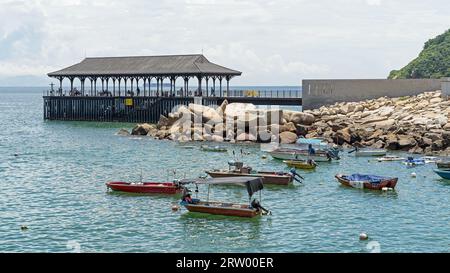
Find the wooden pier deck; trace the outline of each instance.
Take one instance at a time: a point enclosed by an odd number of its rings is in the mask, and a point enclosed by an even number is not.
[[[166,115],[172,111],[175,107],[192,103],[200,104],[208,106],[216,106],[221,104],[225,99],[230,103],[237,102],[248,103],[252,103],[256,105],[272,105],[295,106],[301,106],[302,102],[302,98],[290,97],[166,97],[146,96],[138,97],[118,96],[114,97],[96,96],[54,96],[44,95],[44,119],[51,120],[82,121],[126,122],[141,123],[145,122],[156,123],[159,119],[160,115]]]

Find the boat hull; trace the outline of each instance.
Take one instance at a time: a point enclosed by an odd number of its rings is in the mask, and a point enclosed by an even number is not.
[[[440,169],[450,169],[450,162],[438,162],[440,161],[436,162],[437,167]]]
[[[293,182],[293,176],[289,174],[277,175],[276,173],[270,172],[259,172],[255,174],[247,174],[230,172],[210,171],[206,171],[207,174],[214,178],[225,177],[247,176],[257,177],[261,177],[263,181],[263,184],[284,185],[288,185]]]
[[[299,169],[304,169],[308,170],[315,169],[316,167],[316,165],[312,164],[308,164],[307,162],[294,160],[287,160],[283,161],[287,166],[292,167]]]
[[[450,169],[437,169],[433,170],[433,171],[442,178],[445,179],[450,180]]]
[[[185,206],[188,211],[192,212],[209,214],[216,215],[230,216],[252,218],[261,215],[261,211],[251,208],[247,205],[239,204],[228,203],[214,202],[201,202],[197,204],[186,204]]]
[[[376,159],[379,161],[377,162],[387,162],[400,161],[404,161],[405,159],[406,158],[398,157],[384,157]]]
[[[335,177],[342,185],[355,188],[364,189],[377,190],[381,190],[384,188],[390,188],[394,189],[397,183],[398,179],[398,178],[387,179],[382,181],[379,183],[374,183],[359,181],[358,182],[352,181],[347,180],[342,177],[342,175],[336,175]]]
[[[106,183],[107,188],[108,188],[114,191],[126,192],[131,193],[154,194],[178,194],[182,192],[182,188],[170,182],[163,183],[153,182],[146,182],[133,184],[128,182],[110,182]]]
[[[361,157],[368,156],[366,157],[377,156],[384,156],[388,153],[387,152],[382,150],[383,151],[357,151],[355,152],[355,156],[359,156]]]
[[[316,162],[328,162],[332,160],[324,154],[308,155],[307,153],[291,152],[283,152],[271,151],[273,152],[269,152],[269,153],[273,158],[283,160],[301,160],[305,161],[310,159],[315,161]]]

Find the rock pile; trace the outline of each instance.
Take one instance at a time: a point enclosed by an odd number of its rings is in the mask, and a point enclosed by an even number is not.
[[[440,153],[447,154],[450,150],[450,124],[448,119],[450,111],[450,101],[442,98],[440,91],[423,93],[417,96],[410,96],[398,98],[389,98],[385,97],[358,102],[340,103],[305,112],[315,116],[315,122],[306,128],[308,132],[305,137],[322,137],[331,142],[345,146],[357,146],[379,148],[384,148],[392,150],[403,150],[415,153],[436,154]]]
[[[157,125],[145,124],[138,124],[131,132],[132,135],[145,135],[160,139],[168,139],[182,142],[191,141],[213,141],[220,142],[224,141],[237,142],[247,141],[256,142],[266,142],[277,141],[283,143],[295,143],[298,137],[307,135],[307,127],[312,125],[314,121],[314,115],[297,111],[278,110],[268,109],[257,109],[253,104],[235,103],[228,104],[226,100],[216,109],[204,105],[192,104],[185,106],[181,106],[175,111],[165,116],[161,116]]]

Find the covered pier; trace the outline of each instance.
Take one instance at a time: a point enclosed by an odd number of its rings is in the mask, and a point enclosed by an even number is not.
[[[50,72],[47,76],[58,79],[59,83],[57,88],[52,87],[44,96],[44,119],[53,120],[102,121],[137,122],[157,122],[161,115],[167,115],[174,107],[196,103],[212,106],[218,105],[226,99],[230,102],[246,102],[261,105],[301,105],[301,99],[299,93],[288,92],[258,91],[247,93],[240,90],[230,90],[230,81],[233,77],[242,75],[240,71],[233,70],[210,62],[202,55],[172,55],[166,56],[107,57],[87,58],[81,62],[58,71]],[[189,87],[193,80],[197,83],[194,87]],[[64,90],[65,86],[69,86],[69,90]]]
[[[169,55],[165,56],[106,57],[88,58],[79,63],[57,71],[49,73],[48,76],[59,80],[59,89],[51,91],[53,95],[86,96],[157,96],[168,97],[179,96],[183,97],[190,96],[224,96],[224,92],[229,95],[229,83],[234,76],[239,76],[243,73],[210,62],[202,55]],[[63,90],[63,80],[68,80],[70,88],[68,93]],[[194,91],[188,86],[193,78],[197,83],[197,87]],[[176,90],[176,83],[178,79],[182,80],[182,87]]]

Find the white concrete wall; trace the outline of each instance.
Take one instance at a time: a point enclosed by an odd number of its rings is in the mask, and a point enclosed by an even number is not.
[[[362,79],[360,80],[345,79],[341,80],[302,80],[302,105],[303,109],[310,109],[319,108],[320,106],[333,104],[336,102],[347,102],[358,101],[377,98],[385,96],[390,97],[399,97],[419,94],[428,91],[441,90],[441,80],[437,79]]]

